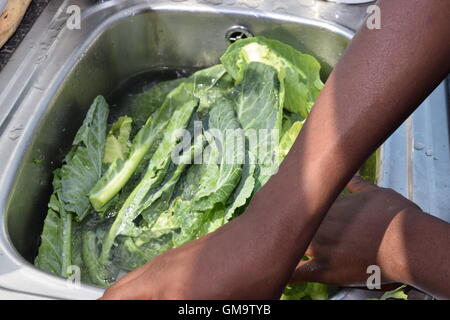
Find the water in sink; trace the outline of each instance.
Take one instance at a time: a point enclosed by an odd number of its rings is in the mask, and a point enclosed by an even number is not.
[[[132,113],[132,107],[135,97],[149,89],[158,83],[179,78],[188,77],[200,68],[185,68],[175,69],[161,68],[146,71],[138,74],[120,83],[118,87],[113,90],[106,98],[110,106],[110,117],[108,122],[112,123],[122,116],[128,115],[129,117]]]

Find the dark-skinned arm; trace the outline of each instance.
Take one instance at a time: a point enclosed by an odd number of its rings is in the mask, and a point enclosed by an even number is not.
[[[170,298],[204,299],[225,298],[278,298],[312,239],[326,213],[345,185],[366,159],[415,109],[449,72],[450,43],[448,39],[450,0],[386,0],[379,2],[382,15],[382,25],[380,30],[369,30],[363,26],[330,76],[296,142],[275,176],[255,196],[246,213],[211,234],[160,255],[142,267],[127,275],[106,291],[104,298],[136,298],[147,299]]]
[[[450,299],[450,286],[448,280],[450,273],[450,224],[423,212],[418,206],[391,189],[381,188],[366,181],[356,176],[347,186],[351,194],[341,195],[335,202],[324,219],[306,253],[312,259],[300,262],[290,282],[318,282],[340,286],[352,286],[365,287],[368,277],[367,270],[369,266],[376,265],[380,267],[382,284],[405,283],[413,286],[437,298]]]

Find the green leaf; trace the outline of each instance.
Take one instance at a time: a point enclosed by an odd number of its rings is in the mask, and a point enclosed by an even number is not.
[[[35,260],[35,265],[41,269],[51,273],[65,277],[67,276],[68,268],[72,263],[72,230],[73,218],[72,214],[65,211],[63,203],[60,202],[58,196],[61,192],[61,169],[54,170],[53,188],[55,192],[51,195],[48,207],[49,209],[44,224],[44,228],[41,237],[41,243],[39,248],[38,255]]]
[[[86,231],[82,233],[82,254],[83,260],[86,266],[91,282],[101,287],[105,287],[109,286],[112,279],[110,274],[106,267],[100,263],[98,256],[97,241],[97,236],[95,232],[91,231]]]
[[[245,67],[252,62],[259,62],[272,66],[277,70],[279,79],[281,84],[281,90],[286,92],[284,107],[288,110],[306,117],[309,113],[320,91],[324,87],[320,77],[320,65],[315,58],[309,55],[301,53],[292,47],[276,40],[272,40],[259,36],[238,41],[229,47],[221,59],[229,74],[239,83],[243,80]]]
[[[89,198],[95,210],[100,211],[125,185],[129,180],[140,163],[153,144],[160,140],[163,135],[165,130],[177,107],[190,99],[195,98],[199,99],[201,104],[207,104],[214,99],[206,93],[218,86],[217,92],[222,93],[230,83],[224,79],[225,71],[224,67],[219,65],[197,72],[187,80],[183,80],[180,84],[167,95],[161,108],[157,109],[147,121],[145,125],[139,132],[134,140],[129,157],[126,161],[119,159],[112,164],[102,178],[89,193]],[[155,88],[153,92],[158,96],[153,100],[149,98],[150,92],[147,93],[139,99],[139,105],[143,105],[144,101],[155,104],[163,97],[166,90],[177,82],[172,82],[161,87]]]
[[[107,104],[103,97],[99,96],[94,101],[87,114],[82,126],[77,133],[71,150],[64,160],[62,168],[54,171],[53,187],[54,191],[49,202],[49,209],[44,224],[38,255],[35,261],[36,266],[47,271],[67,278],[68,267],[72,265],[73,251],[73,224],[74,226],[73,215],[77,216],[81,221],[89,209],[89,201],[87,197],[87,192],[101,175],[103,154],[106,132],[106,123],[109,111]]]
[[[211,223],[211,212],[199,210],[192,205],[201,199],[202,190],[208,190],[216,185],[219,170],[216,164],[207,162],[202,164],[193,164],[186,172],[183,178],[178,184],[174,193],[176,195],[168,210],[161,214],[157,221],[152,227],[153,230],[157,225],[159,229],[169,229],[173,230],[172,246],[176,247],[197,238],[202,235],[202,229],[205,230],[205,225]],[[213,143],[206,157],[214,158],[219,154]],[[223,211],[220,216],[220,223],[217,227],[223,224]]]
[[[224,223],[225,210],[225,206],[220,203],[216,203],[216,204],[211,210],[207,212],[203,212],[203,216],[202,217],[203,221],[196,235],[197,238],[212,232],[216,230],[221,227]]]
[[[118,247],[114,250],[114,254],[117,259],[120,267],[126,270],[131,271],[143,265],[147,262],[163,252],[172,248],[173,247],[172,240],[172,232],[157,234],[150,231],[137,238],[123,237],[120,241]]]
[[[224,223],[230,221],[237,209],[243,207],[248,201],[248,200],[252,195],[255,187],[256,181],[254,175],[256,169],[255,160],[255,156],[247,149],[246,154],[245,163],[243,167],[242,175],[239,183],[233,194],[230,199],[230,203],[227,208],[224,217]]]
[[[282,135],[279,147],[279,163],[281,163],[287,155],[290,150],[295,142],[303,126],[304,122],[297,121]]]
[[[365,162],[359,171],[360,176],[367,181],[376,184],[378,177],[378,169],[380,168],[379,164],[381,160],[380,159],[380,154],[381,152],[379,148],[378,150],[371,155]]]
[[[390,291],[384,293],[380,299],[381,300],[393,299],[402,300],[406,300],[408,299],[408,295],[404,292],[404,290],[406,287],[406,285],[403,285],[398,288],[394,290]]]
[[[71,264],[71,244],[72,214],[66,214],[60,217],[58,213],[51,209],[49,209],[44,224],[44,228],[41,237],[41,244],[36,258],[34,264],[39,268],[45,271],[61,276],[66,277],[68,268]],[[50,201],[58,201],[54,199]],[[53,194],[52,197],[56,197]]]
[[[128,159],[124,161],[120,159],[111,164],[107,171],[90,192],[89,198],[95,210],[100,211],[114,196],[118,194],[129,180],[153,144],[160,140],[164,133],[172,118],[176,116],[176,109],[181,105],[188,103],[190,98],[192,103],[192,96],[186,84],[183,83],[168,94],[163,104],[147,121],[144,127],[138,132],[133,141]]]
[[[234,85],[234,80],[226,72],[224,65],[217,65],[201,70],[193,74],[188,80],[193,84],[192,89],[192,94],[198,98],[200,102],[199,101],[198,113],[207,113],[215,103],[215,101],[230,92]]]
[[[209,132],[214,138],[212,142],[217,145],[214,147],[220,149],[220,154],[217,160],[218,164],[213,163],[208,165],[216,166],[217,172],[211,178],[212,184],[201,185],[193,205],[195,210],[204,211],[210,211],[218,202],[224,205],[238,184],[242,174],[242,165],[245,159],[245,140],[244,133],[235,114],[235,104],[233,100],[225,96],[216,100],[209,114]]]
[[[99,96],[94,101],[88,112],[86,117],[74,140],[72,150],[66,157],[60,173],[61,177],[61,191],[59,195],[60,201],[64,203],[64,210],[75,213],[79,221],[83,219],[90,208],[90,204],[87,195],[102,175],[102,162],[105,145],[107,121],[109,111],[107,103],[103,97]]]
[[[130,117],[125,116],[119,118],[112,126],[108,134],[106,139],[105,150],[103,159],[103,163],[110,164],[114,162],[119,159],[124,160],[128,155],[130,147],[130,143],[129,139],[131,134],[132,120]]]
[[[223,64],[200,70],[188,78],[160,83],[136,97],[131,107],[133,119],[126,117],[119,118],[111,127],[106,137],[107,103],[99,97],[91,108],[61,169],[55,171],[54,192],[50,202],[36,264],[44,270],[66,276],[67,266],[74,264],[82,267],[82,280],[104,287],[110,284],[117,275],[119,267],[125,270],[133,270],[167,250],[198,238],[215,230],[244,211],[253,196],[276,171],[298,136],[304,121],[322,85],[319,76],[320,67],[315,59],[278,42],[259,37],[242,41],[231,46],[222,59]],[[327,287],[319,284],[304,284],[286,289],[284,297],[302,299],[324,299],[327,295]],[[180,128],[190,133],[188,139],[192,146],[180,148],[186,141],[175,134]],[[99,214],[79,222],[91,208],[89,201]],[[197,163],[199,150],[203,150],[202,163]],[[177,152],[182,156],[179,162],[173,160]],[[197,123],[203,124],[203,131],[197,132]]]
[[[255,190],[259,190],[278,169],[278,156],[277,151],[280,139],[280,135],[282,127],[282,109],[280,105],[280,88],[276,70],[273,68],[264,64],[256,62],[252,62],[245,67],[243,80],[239,88],[239,92],[236,110],[238,119],[244,129],[250,153],[255,156],[256,163],[255,176],[256,183]]]
[[[163,104],[166,99],[167,95],[173,90],[177,88],[185,79],[180,79],[170,80],[159,83],[142,93],[137,96],[136,97],[132,104],[131,112],[131,116],[134,121],[134,128],[138,130],[144,126],[150,116],[154,114]]]
[[[175,167],[172,174],[167,174],[166,180],[161,183],[161,187],[155,192],[149,196],[147,200],[144,202],[140,208],[140,212],[147,211],[147,216],[152,215],[146,219],[147,222],[150,226],[152,221],[158,219],[158,213],[162,212],[158,210],[149,212],[147,209],[151,207],[157,200],[161,199],[165,202],[168,202],[172,195],[177,183],[187,167],[192,164],[195,157],[199,155],[203,149],[204,139],[197,139],[195,144],[191,146],[188,150],[179,157],[178,161],[178,165],[172,165]]]
[[[160,141],[159,146],[153,155],[145,175],[130,195],[121,208],[111,229],[105,239],[102,250],[101,258],[104,263],[107,263],[109,252],[114,242],[115,237],[119,234],[133,236],[137,236],[141,231],[137,229],[133,222],[135,218],[145,210],[152,206],[162,195],[169,194],[172,186],[158,190],[160,185],[168,171],[170,164],[170,156],[174,149],[178,139],[174,135],[175,131],[185,128],[190,117],[194,109],[198,104],[200,109],[202,105],[205,112],[209,109],[209,104],[212,103],[222,94],[229,91],[232,84],[232,79],[226,76],[226,72],[223,66],[219,65],[197,72],[180,85],[167,96],[166,101],[172,97],[172,100],[177,102],[181,105],[174,113],[171,121],[165,129],[164,138]],[[170,183],[175,183],[179,177],[178,171]]]
[[[150,118],[146,124],[135,137],[128,157],[125,161],[118,157],[108,168],[108,169],[101,178],[89,192],[89,200],[96,211],[102,211],[105,206],[118,194],[133,175],[142,160],[145,156],[151,146],[156,140],[158,133],[154,130],[152,118]]]
[[[303,283],[291,285],[288,285],[285,289],[280,299],[281,300],[328,300],[328,286],[323,284],[310,282],[308,283]]]
[[[119,234],[128,235],[135,235],[140,232],[136,228],[133,222],[136,217],[140,214],[141,208],[149,194],[161,181],[164,177],[170,164],[170,160],[172,152],[177,144],[178,138],[176,134],[180,129],[184,129],[188,123],[194,110],[198,104],[198,99],[191,95],[187,84],[183,83],[176,90],[177,96],[173,96],[169,97],[172,93],[168,97],[173,103],[178,102],[174,112],[164,132],[164,138],[160,143],[158,148],[153,155],[148,167],[146,174],[127,199],[120,210],[111,228],[105,237],[101,255],[101,261],[105,264],[109,263],[109,255],[115,239]]]
[[[174,225],[178,226],[179,232],[174,233],[173,238],[173,246],[177,247],[183,244],[196,239],[199,237],[199,232],[201,229],[207,218],[207,213],[200,211],[196,211],[192,209],[192,201],[188,201],[177,198],[173,203],[173,217]]]

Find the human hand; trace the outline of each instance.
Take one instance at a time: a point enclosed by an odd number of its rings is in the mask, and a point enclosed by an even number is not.
[[[126,275],[106,290],[102,299],[230,299],[257,299],[278,298],[295,265],[295,261],[285,274],[283,279],[279,278],[283,273],[279,268],[285,268],[282,263],[272,263],[273,259],[278,260],[276,254],[270,255],[272,242],[266,232],[261,232],[262,222],[256,225],[251,215],[246,215],[237,218],[214,232],[175,249],[167,251],[141,267]],[[260,268],[261,265],[271,265],[273,268]],[[278,261],[287,261],[284,257]]]
[[[418,214],[423,215],[422,211],[417,205],[390,189],[381,188],[367,182],[359,177],[354,177],[347,186],[351,194],[343,195],[338,198],[329,211],[318,230],[306,253],[312,260],[300,262],[291,279],[291,283],[312,281],[335,285],[352,286],[365,285],[368,277],[367,267],[371,265],[378,265],[381,270],[383,283],[402,282],[403,277],[400,257],[405,256],[403,252],[404,248],[400,243],[402,224],[397,222],[399,215],[412,216]]]

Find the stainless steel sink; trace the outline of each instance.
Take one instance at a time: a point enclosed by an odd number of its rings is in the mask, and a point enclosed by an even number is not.
[[[144,72],[167,70],[188,70],[214,65],[228,45],[227,31],[236,26],[242,27],[254,34],[278,39],[318,58],[322,65],[322,77],[325,79],[344,51],[353,35],[353,30],[322,18],[320,7],[306,8],[291,15],[246,8],[206,5],[191,1],[178,3],[169,1],[107,1],[99,4],[86,0],[74,2],[83,9],[81,30],[70,30],[65,27],[67,15],[65,9],[72,2],[54,0],[31,32],[39,41],[27,38],[0,75],[0,185],[0,287],[54,298],[97,298],[103,291],[89,285],[69,286],[65,280],[38,270],[32,264],[35,256],[51,190],[51,171],[59,166],[93,98],[99,94],[108,96],[125,81]],[[394,153],[382,152],[382,161],[378,163],[378,171],[383,173],[379,181],[388,186],[395,166]],[[352,24],[357,26],[363,17],[360,7],[353,7],[358,13]],[[391,150],[405,139],[400,141],[388,144],[387,150]],[[399,151],[402,157],[408,158],[408,150]],[[408,166],[406,162],[398,165],[402,171]]]

